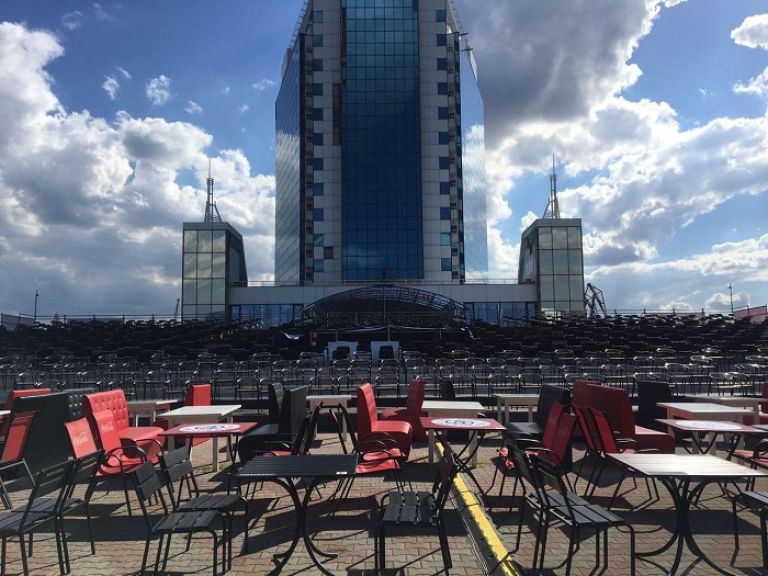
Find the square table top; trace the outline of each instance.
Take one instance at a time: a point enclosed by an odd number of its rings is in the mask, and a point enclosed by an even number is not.
[[[516,401],[523,405],[537,405],[539,398],[539,394],[512,393],[496,393],[492,394],[500,401],[503,401],[512,405]]]
[[[215,405],[193,406],[185,406],[162,413],[159,417],[174,417],[174,418],[190,416],[190,417],[201,416],[218,416],[223,417],[241,408],[240,404],[234,405]]]
[[[476,401],[439,400],[425,400],[422,405],[422,410],[429,412],[430,411],[444,411],[446,412],[451,410],[462,411],[476,410],[481,413],[485,409],[482,404]]]
[[[307,403],[318,403],[328,401],[334,402],[347,401],[351,400],[352,396],[348,394],[336,394],[338,395],[330,394],[325,394],[321,395],[309,395],[306,397]]]
[[[329,478],[334,478],[342,476],[351,476],[355,474],[358,461],[358,454],[341,454],[337,455],[317,454],[308,454],[304,455],[278,456],[255,456],[240,468],[236,476],[242,478],[294,478],[298,477]]]
[[[129,412],[136,411],[140,411],[159,408],[168,406],[180,401],[177,399],[149,399],[145,400],[130,400],[126,403]]]
[[[496,420],[492,418],[456,418],[434,417],[421,417],[420,422],[425,430],[457,430],[480,431],[506,431],[506,428]]]
[[[715,420],[696,420],[674,419],[655,419],[659,422],[667,426],[683,431],[708,432],[739,433],[750,433],[754,434],[761,433],[762,431],[752,427],[740,423]]]
[[[737,463],[714,456],[701,454],[611,454],[610,458],[627,466],[647,476],[710,478],[729,478],[762,477],[768,476],[768,470],[752,469]]]
[[[742,416],[748,414],[752,414],[750,410],[740,407],[726,406],[722,404],[703,402],[663,402],[656,405],[666,409],[671,409],[682,414],[686,413],[694,415],[715,415],[737,415]]]
[[[218,436],[241,435],[246,433],[258,426],[258,422],[238,422],[234,423],[194,423],[182,424],[161,432],[158,434],[162,436],[207,437]]]
[[[693,398],[695,402],[701,402],[718,404],[722,404],[727,406],[744,407],[751,407],[762,402],[768,402],[767,398],[756,396],[734,396],[712,395],[685,395],[690,398]]]

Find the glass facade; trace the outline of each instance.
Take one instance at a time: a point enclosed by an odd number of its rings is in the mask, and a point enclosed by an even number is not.
[[[298,283],[303,260],[300,239],[302,227],[303,181],[301,134],[302,130],[300,101],[301,93],[300,73],[301,69],[301,38],[298,39],[297,46],[289,58],[277,99],[275,112],[276,132],[275,154],[276,158],[276,181],[279,192],[276,196],[275,277],[277,282]]]
[[[527,325],[536,315],[536,302],[469,302],[464,304],[465,310],[465,318],[469,323],[476,322],[482,322],[494,325],[506,326]]]
[[[465,267],[465,279],[474,281],[487,280],[488,275],[486,183],[484,133],[484,110],[483,101],[476,82],[475,68],[471,50],[462,50],[460,62],[460,111],[461,138],[460,145],[462,194],[463,200],[463,247]]]
[[[563,313],[574,313],[583,314],[585,310],[582,237],[581,221],[577,219],[539,219],[523,233],[520,251],[519,282],[535,282],[538,286],[540,309],[544,314]]]
[[[414,0],[342,0],[343,18],[342,76],[343,80],[341,133],[342,149],[342,276],[344,280],[423,279],[422,201],[421,185],[418,8]]]
[[[183,305],[182,312],[184,319],[208,319],[217,318],[224,319],[226,307],[226,255],[227,251],[225,230],[195,230],[185,229],[183,235],[182,301]]]
[[[236,322],[254,322],[260,327],[265,328],[276,327],[302,319],[303,308],[303,304],[249,304],[245,305],[231,305],[231,319]]]

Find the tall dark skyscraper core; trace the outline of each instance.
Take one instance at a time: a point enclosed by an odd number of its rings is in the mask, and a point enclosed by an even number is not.
[[[487,278],[487,256],[483,104],[477,85],[471,49],[461,30],[452,3],[447,0],[309,0],[283,62],[281,87],[276,104],[276,281],[281,284],[321,284],[391,280],[456,283]]]

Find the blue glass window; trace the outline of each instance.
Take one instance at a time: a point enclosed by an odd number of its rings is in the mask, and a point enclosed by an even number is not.
[[[316,247],[322,247],[324,244],[324,234],[319,233],[315,233],[313,236],[313,245]]]
[[[324,260],[322,259],[314,259],[313,262],[313,269],[316,273],[325,271],[324,270]]]
[[[324,170],[324,159],[322,158],[314,158],[313,161],[313,169],[316,171],[320,171]]]
[[[443,120],[447,120],[448,118],[448,108],[446,107],[438,107],[438,119]]]
[[[314,120],[318,121],[322,121],[324,118],[324,110],[325,109],[317,107],[319,108],[313,108],[313,116]]]
[[[443,220],[450,220],[451,218],[451,208],[449,207],[441,207],[440,210],[440,219]]]
[[[319,222],[320,222],[324,221],[324,210],[321,208],[316,208],[314,209],[313,210],[313,217],[314,221]]]
[[[451,271],[451,258],[447,257],[449,258],[441,258],[441,271]]]
[[[324,194],[324,183],[321,182],[317,182],[313,184],[313,195],[316,196],[323,196]]]
[[[447,44],[447,35],[445,34],[437,34],[436,37],[436,45],[439,46],[446,46]]]
[[[451,244],[451,234],[449,233],[441,233],[441,246],[450,246]]]
[[[314,11],[313,10],[312,18],[314,23],[322,23],[323,21],[323,12],[318,10]]]
[[[323,60],[320,58],[314,58],[313,61],[312,68],[313,66],[313,71],[322,71],[323,69]]]
[[[313,38],[313,43],[314,47],[323,47],[323,35],[321,34],[315,34]]]
[[[440,182],[440,194],[446,195],[450,194],[450,183],[448,182]]]
[[[318,96],[319,96],[323,95],[324,91],[323,90],[323,84],[321,83],[314,83],[313,86],[313,95]]]
[[[323,133],[321,132],[317,132],[313,133],[313,144],[316,145],[323,145],[324,143]]]
[[[438,135],[438,141],[440,145],[448,145],[449,143],[449,133],[445,131],[441,131]]]
[[[446,15],[446,10],[445,10],[440,9],[436,10],[436,22],[446,22],[446,18],[447,14]]]
[[[447,59],[445,58],[437,58],[437,70],[447,70]]]
[[[447,82],[438,82],[437,89],[438,95],[447,95],[448,93]]]
[[[439,169],[444,170],[445,170],[449,169],[450,163],[450,158],[448,157],[440,157],[439,160]]]

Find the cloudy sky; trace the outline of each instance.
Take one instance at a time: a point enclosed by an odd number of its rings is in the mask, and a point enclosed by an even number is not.
[[[552,154],[556,155],[562,216],[584,219],[587,279],[604,291],[609,309],[730,309],[729,282],[736,307],[768,303],[768,8],[763,0],[455,0],[474,49],[486,104],[490,277],[516,279],[519,233],[546,205]],[[32,313],[35,289],[40,292],[38,314],[172,314],[180,291],[181,222],[202,220],[208,159],[212,160],[219,212],[245,235],[250,279],[270,279],[273,271],[274,223],[274,104],[282,61],[302,0],[275,0],[86,2],[70,0],[3,0],[0,4],[0,312]]]

